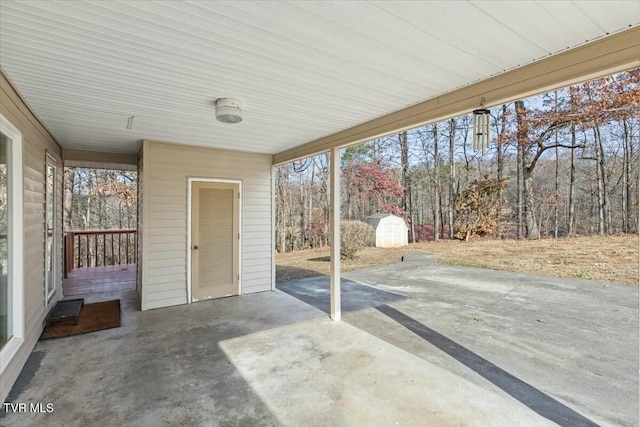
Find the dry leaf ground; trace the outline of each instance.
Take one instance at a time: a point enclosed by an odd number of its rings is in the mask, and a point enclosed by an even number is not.
[[[617,235],[613,236],[592,236],[551,239],[529,240],[507,240],[477,239],[466,242],[446,240],[435,242],[420,242],[401,248],[368,248],[361,251],[354,261],[342,261],[342,271],[350,271],[380,265],[398,262],[404,254],[412,252],[425,252],[437,254],[439,264],[486,268],[550,276],[579,278],[608,281],[638,286],[639,280],[639,244],[638,235]],[[323,248],[276,254],[277,271],[276,275],[277,283],[301,278],[329,274],[329,248]]]

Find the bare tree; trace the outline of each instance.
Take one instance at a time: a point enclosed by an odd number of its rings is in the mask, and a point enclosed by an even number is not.
[[[448,215],[449,238],[453,240],[454,236],[455,209],[456,201],[456,173],[455,150],[457,120],[453,118],[449,120],[449,192]]]
[[[441,211],[440,179],[439,156],[438,129],[437,123],[432,126],[434,145],[433,159],[434,157],[434,230],[434,240],[437,242],[442,234]]]

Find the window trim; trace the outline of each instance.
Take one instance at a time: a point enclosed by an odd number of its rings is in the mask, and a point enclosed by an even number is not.
[[[11,173],[7,176],[10,208],[9,212],[8,245],[8,265],[12,266],[8,270],[8,282],[12,287],[12,304],[13,326],[12,336],[9,340],[0,350],[0,373],[4,372],[7,367],[25,341],[24,326],[24,264],[23,221],[23,164],[22,160],[23,150],[22,134],[4,115],[0,114],[0,131],[12,140],[8,148],[8,159],[11,163]]]
[[[58,222],[56,205],[57,193],[57,161],[48,153],[46,153],[45,174],[45,236],[45,266],[44,270],[45,276],[45,284],[44,291],[45,295],[44,302],[45,307],[48,307],[56,294],[57,290],[57,285],[56,281],[57,275],[57,234],[58,230],[57,223]],[[48,215],[46,203],[47,199],[47,192],[48,168],[53,167],[53,195],[52,199],[53,207],[53,222],[51,259],[47,253],[47,242],[48,226],[47,215]],[[49,281],[47,268],[50,261],[52,268],[51,279],[54,285],[50,293],[49,291]]]

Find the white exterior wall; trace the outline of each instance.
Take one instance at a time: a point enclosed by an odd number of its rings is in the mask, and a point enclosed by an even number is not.
[[[380,219],[380,220],[376,228],[376,247],[400,247],[408,245],[408,229],[403,219],[396,216],[391,215]]]
[[[144,184],[142,211],[141,305],[144,310],[187,303],[187,249],[187,217],[188,178],[197,178],[242,180],[241,245],[241,264],[240,281],[243,294],[271,290],[273,277],[271,164],[273,156],[220,150],[155,142],[144,141],[142,151],[142,180]]]

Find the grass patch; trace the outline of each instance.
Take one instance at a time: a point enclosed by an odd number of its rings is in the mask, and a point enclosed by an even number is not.
[[[438,263],[444,265],[462,267],[479,268],[483,269],[488,268],[486,264],[479,262],[460,259],[448,259]]]
[[[617,235],[613,236],[588,236],[553,239],[525,240],[472,239],[468,242],[446,240],[437,242],[422,242],[411,244],[402,248],[366,248],[359,252],[355,260],[342,261],[342,271],[350,271],[374,266],[400,262],[403,255],[414,252],[424,252],[436,254],[439,264],[466,267],[485,268],[546,276],[579,278],[614,282],[623,284],[638,285],[638,235]],[[302,278],[329,274],[329,247],[278,254],[276,256],[276,281],[280,282]]]
[[[575,273],[576,275],[576,277],[588,279],[591,279],[594,273],[594,271],[587,269],[576,269]]]

